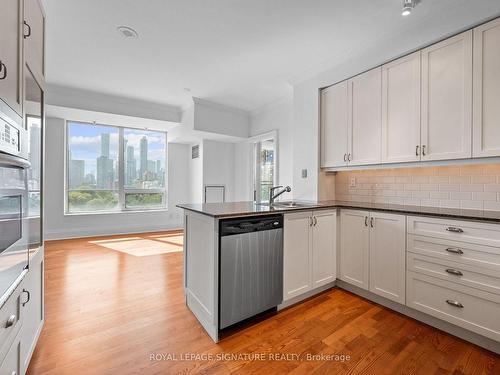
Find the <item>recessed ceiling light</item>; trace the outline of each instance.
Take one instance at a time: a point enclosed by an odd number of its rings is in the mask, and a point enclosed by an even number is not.
[[[406,16],[410,15],[412,11],[416,4],[416,1],[414,0],[403,0],[403,3],[402,16]]]
[[[129,27],[125,26],[119,26],[118,25],[117,30],[124,38],[138,38],[138,33],[133,29]]]

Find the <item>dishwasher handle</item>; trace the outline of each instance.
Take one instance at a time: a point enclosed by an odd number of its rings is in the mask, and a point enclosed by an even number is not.
[[[268,217],[261,218],[263,217],[243,218],[233,219],[225,221],[221,221],[220,228],[220,236],[224,236],[248,233],[270,230],[279,229],[283,227],[283,218],[280,214],[276,216]]]

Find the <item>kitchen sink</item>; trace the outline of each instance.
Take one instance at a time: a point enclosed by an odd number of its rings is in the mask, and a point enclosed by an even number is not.
[[[280,202],[276,202],[271,205],[268,203],[261,203],[258,205],[270,206],[271,208],[282,209],[304,208],[313,207],[317,205],[314,203],[303,202],[291,201],[282,201]]]

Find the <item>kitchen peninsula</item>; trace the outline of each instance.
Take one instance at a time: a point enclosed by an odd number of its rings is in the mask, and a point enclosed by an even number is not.
[[[273,206],[248,202],[193,204],[184,204],[177,206],[184,209],[185,251],[184,283],[187,305],[214,341],[218,342],[220,330],[225,327],[220,314],[228,307],[222,302],[221,287],[226,284],[220,272],[225,263],[221,259],[221,241],[227,224],[241,231],[252,223],[272,217],[275,226],[283,228],[283,238],[272,242],[283,247],[282,274],[282,301],[276,304],[278,311],[335,285],[496,352],[500,351],[500,324],[468,312],[468,305],[484,304],[482,311],[500,309],[500,287],[493,282],[481,282],[473,277],[478,273],[489,274],[499,266],[495,260],[500,254],[500,213],[492,211],[336,201],[317,202],[280,202]],[[471,287],[482,287],[485,291],[476,295]],[[241,246],[233,242],[233,252],[241,252]],[[426,300],[425,295],[436,296],[435,300]],[[485,259],[491,259],[489,266],[485,266]],[[242,252],[238,262],[246,259]],[[449,269],[458,270],[455,274],[450,274]],[[467,277],[457,277],[458,271]],[[239,294],[233,288],[231,296]],[[441,263],[437,267],[430,261]],[[428,254],[436,258],[427,259]]]

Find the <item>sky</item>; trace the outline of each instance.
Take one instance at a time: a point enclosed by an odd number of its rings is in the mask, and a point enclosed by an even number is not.
[[[110,158],[117,160],[118,150],[118,128],[106,126],[68,122],[68,142],[73,160],[85,160],[85,174],[91,173],[96,175],[96,160],[101,154],[101,133],[110,133]],[[133,146],[135,157],[137,161],[137,168],[139,168],[140,148],[140,139],[145,135],[148,139],[148,160],[161,160],[161,166],[165,168],[165,140],[164,133],[133,129],[124,129],[124,137],[127,141],[127,146]]]

